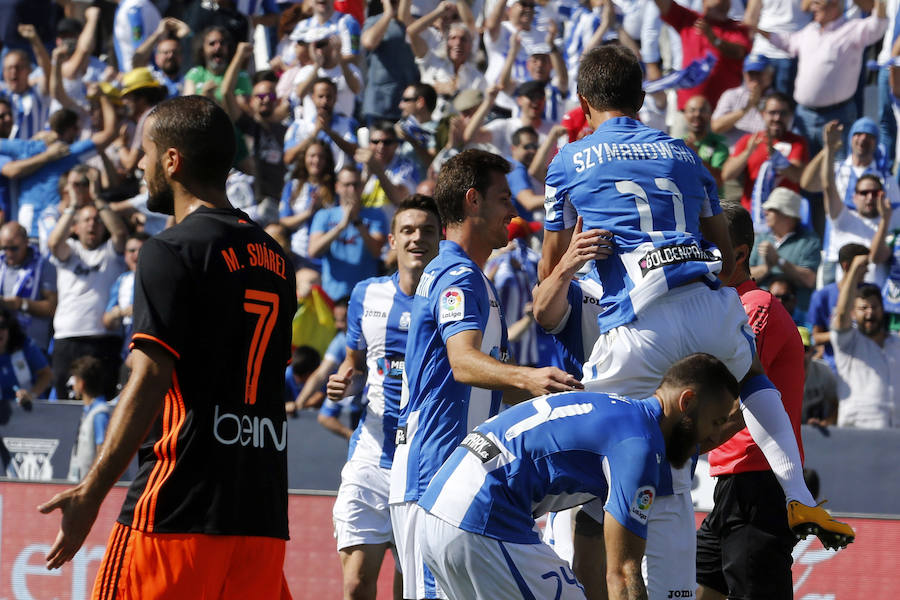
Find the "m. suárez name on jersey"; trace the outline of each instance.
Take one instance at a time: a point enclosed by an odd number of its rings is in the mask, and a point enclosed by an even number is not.
[[[580,173],[599,164],[616,160],[656,160],[661,158],[678,160],[691,164],[698,164],[698,157],[681,143],[653,142],[646,142],[642,143],[600,143],[589,146],[584,150],[572,154],[572,159],[576,173]]]
[[[274,273],[283,279],[286,279],[285,272],[285,261],[283,257],[261,243],[248,243],[246,246],[246,259],[242,262],[234,248],[231,247],[221,250],[222,255],[224,259],[229,272],[234,272],[245,268],[244,262],[252,267],[259,267],[264,268]]]

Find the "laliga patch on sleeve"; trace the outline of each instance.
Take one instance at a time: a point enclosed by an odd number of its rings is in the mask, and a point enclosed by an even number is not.
[[[458,321],[462,319],[464,315],[465,298],[462,290],[456,286],[452,286],[441,292],[439,304],[439,323],[444,323]]]
[[[629,511],[630,516],[645,526],[648,522],[650,509],[652,505],[655,495],[655,487],[651,486],[644,486],[638,489],[631,504]]]

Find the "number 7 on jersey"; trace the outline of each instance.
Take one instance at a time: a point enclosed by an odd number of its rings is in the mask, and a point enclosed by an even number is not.
[[[245,301],[243,305],[244,311],[257,317],[253,334],[248,351],[245,384],[245,393],[244,402],[251,405],[255,404],[257,397],[258,384],[262,362],[277,318],[279,305],[279,296],[274,293],[251,289],[246,289],[244,297]]]

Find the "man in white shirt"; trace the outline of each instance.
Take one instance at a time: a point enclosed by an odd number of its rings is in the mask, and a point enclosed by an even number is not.
[[[76,209],[74,204],[64,210],[49,238],[48,243],[52,256],[51,261],[57,269],[58,304],[53,323],[55,333],[52,360],[54,384],[58,398],[64,399],[68,396],[66,387],[72,361],[81,356],[92,354],[104,363],[104,395],[110,398],[115,396],[120,362],[121,338],[110,334],[103,325],[102,319],[113,283],[125,268],[123,260],[127,229],[123,221],[101,200],[95,200]],[[108,230],[111,237],[104,242],[104,235]],[[68,238],[70,231],[75,233],[76,239]]]
[[[843,282],[831,325],[831,337],[839,379],[838,393],[839,399],[838,426],[874,429],[881,429],[900,426],[898,407],[900,398],[900,338],[886,330],[880,289],[871,285],[859,286],[868,262],[866,254],[855,257]]]

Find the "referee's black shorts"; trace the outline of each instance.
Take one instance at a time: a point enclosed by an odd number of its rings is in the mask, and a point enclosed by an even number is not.
[[[797,538],[788,526],[785,496],[774,474],[770,471],[720,476],[715,486],[713,511],[704,519],[697,533],[697,583],[736,600],[789,600],[793,597],[791,569],[792,561],[791,552]]]

